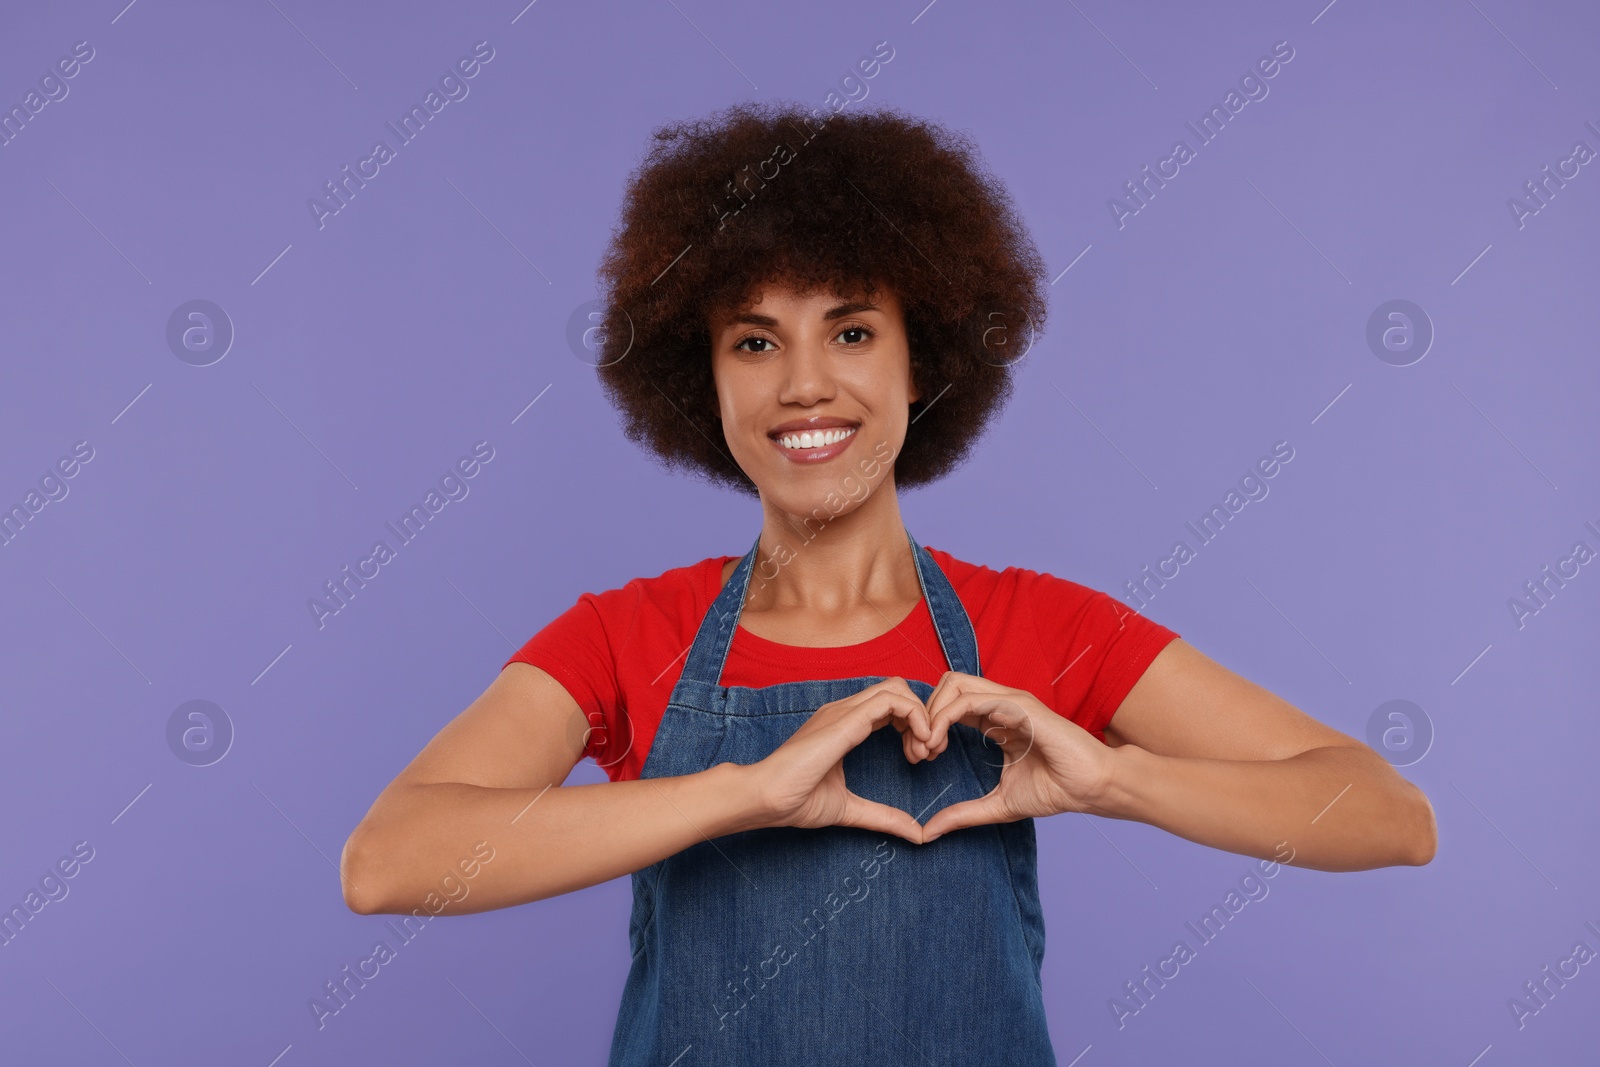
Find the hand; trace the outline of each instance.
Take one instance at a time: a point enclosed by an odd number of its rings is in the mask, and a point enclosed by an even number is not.
[[[891,833],[917,844],[923,841],[922,825],[902,809],[865,799],[847,789],[843,767],[843,757],[887,721],[901,733],[907,758],[913,762],[928,752],[931,730],[927,707],[899,677],[876,683],[847,698],[823,705],[789,738],[765,759],[748,766],[768,817],[764,825],[812,828],[840,825]]]
[[[926,745],[931,760],[946,750],[950,725],[959,722],[977,729],[1000,746],[1004,762],[998,786],[983,797],[951,804],[935,813],[921,829],[924,844],[949,831],[975,825],[1008,822],[1072,811],[1092,811],[1109,786],[1115,758],[1113,751],[1075,723],[1053,711],[1028,692],[1002,686],[979,677],[947,671],[929,697],[927,707],[932,735]]]

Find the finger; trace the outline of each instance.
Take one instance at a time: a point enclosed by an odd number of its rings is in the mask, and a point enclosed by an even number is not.
[[[979,728],[986,737],[1003,746],[1031,738],[1033,721],[1027,710],[1005,697],[985,696],[971,694],[968,698],[971,702],[971,709],[981,715],[983,722]]]
[[[871,729],[875,729],[887,721],[893,720],[897,729],[908,729],[922,742],[930,736],[930,726],[926,707],[906,686],[903,692],[894,688],[878,689],[856,704],[860,713],[867,716]]]
[[[923,830],[921,825],[905,811],[879,802],[869,800],[847,791],[845,809],[837,825],[854,827],[893,834],[901,837],[912,843],[921,844],[923,840]]]
[[[936,755],[948,747],[948,727],[955,722],[963,722],[967,725],[977,725],[970,712],[971,698],[995,700],[1029,695],[1024,692],[1000,685],[980,677],[949,671],[930,697],[928,703],[930,726],[934,735],[931,743]]]
[[[947,746],[946,738],[947,726],[940,723],[939,710],[947,704],[952,694],[959,691],[959,676],[954,672],[946,672],[931,692],[926,705],[928,710],[931,735],[929,745],[931,752],[930,758],[936,758]]]
[[[903,752],[908,763],[915,764],[930,758],[927,743],[918,738],[908,730],[901,730]]]
[[[1016,817],[1011,814],[999,798],[996,791],[982,797],[952,804],[935,813],[922,828],[922,843],[928,843],[948,832],[973,826],[1016,821]]]
[[[891,681],[899,681],[900,686],[891,686],[886,683],[879,683],[886,688],[878,689],[862,698],[862,704],[866,704],[867,699],[876,699],[881,702],[886,701],[894,711],[892,726],[903,734],[909,734],[920,739],[928,734],[928,710],[901,678],[891,678]]]
[[[936,711],[949,699],[949,694],[959,690],[960,679],[970,677],[953,671],[946,671],[931,692],[925,706],[928,712],[931,733],[935,733],[937,729]],[[942,736],[932,736],[927,747],[930,753],[927,758],[934,759],[948,746]]]
[[[912,710],[912,714],[907,717],[906,722],[914,731],[920,740],[925,740],[929,735],[929,721],[925,702],[914,692],[903,677],[896,676],[879,683],[888,692],[903,700],[906,706]]]
[[[930,757],[928,739],[931,734],[931,725],[927,712],[926,703],[920,698],[903,677],[896,676],[885,680],[882,685],[915,705],[910,715],[904,720],[907,728],[903,728],[897,724],[904,740],[904,751],[909,762],[915,763]]]
[[[952,671],[946,671],[934,686],[926,703],[930,710],[942,702],[942,694],[952,689],[959,688],[961,679],[972,677]]]
[[[1000,747],[1016,759],[1031,749],[1033,738],[1033,720],[1027,709],[1003,694],[966,691],[953,696],[935,715],[934,727],[936,735],[942,725],[947,738],[949,725],[959,722],[980,731],[986,740]]]
[[[911,722],[910,717],[913,707],[920,707],[914,696],[904,697],[878,683],[848,697],[823,705],[806,723],[813,729],[833,729],[841,726],[852,739],[852,746],[859,743],[886,721],[895,719],[926,732],[926,715],[917,723]]]
[[[786,744],[793,745],[804,744],[811,747],[813,759],[830,765],[837,762],[885,723],[891,723],[903,737],[912,736],[912,745],[924,745],[929,730],[925,708],[913,693],[901,694],[891,687],[882,687],[881,683],[848,698],[833,702],[818,709],[802,728],[807,734],[802,742],[800,730]]]
[[[961,675],[949,675],[950,683],[930,697],[929,708],[930,729],[932,734],[930,745],[936,755],[941,753],[948,747],[950,726],[958,721],[969,725],[977,725],[981,719],[975,717],[971,707],[974,697],[986,697],[992,695],[986,687],[979,688],[983,680]]]
[[[886,712],[877,704],[852,697],[822,705],[774,752],[773,757],[783,753],[783,762],[794,772],[815,783],[838,765],[848,753],[862,744],[877,727],[877,722]]]
[[[868,688],[877,689],[883,689],[896,692],[911,699],[918,699],[905,678],[901,676],[890,676]]]
[[[985,740],[999,747],[1001,751],[1001,766],[1015,763],[1030,755],[1037,741],[1035,729],[1038,721],[1030,707],[1019,705],[1006,698],[996,698],[990,706],[984,707],[985,721],[979,728]]]

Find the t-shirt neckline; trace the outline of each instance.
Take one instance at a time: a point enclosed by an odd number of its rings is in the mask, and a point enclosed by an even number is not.
[[[907,616],[885,632],[863,642],[840,646],[799,646],[773,641],[748,630],[741,622],[737,627],[734,638],[743,654],[770,664],[790,665],[797,659],[810,659],[831,664],[868,664],[882,661],[886,655],[907,644],[916,645],[934,629],[926,598],[921,596]],[[713,557],[706,573],[706,611],[721,591],[721,570],[728,560],[742,558],[734,556]]]

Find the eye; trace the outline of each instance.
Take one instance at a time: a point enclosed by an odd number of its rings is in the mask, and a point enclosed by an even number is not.
[[[752,335],[742,339],[734,344],[733,348],[737,351],[751,352],[753,354],[765,354],[770,349],[756,349],[754,350],[743,347],[748,343],[752,342],[769,345],[773,343],[770,339],[757,335]]]
[[[765,354],[771,351],[775,342],[764,336],[753,334],[740,339],[732,346],[734,350],[747,352],[753,354]],[[876,336],[875,330],[861,324],[852,324],[844,327],[835,335],[836,339],[851,335],[857,335],[857,339],[843,342],[849,347],[855,347],[864,344]],[[762,348],[748,348],[749,343],[769,346]]]

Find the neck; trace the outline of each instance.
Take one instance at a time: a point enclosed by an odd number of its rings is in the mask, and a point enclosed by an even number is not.
[[[920,588],[891,473],[856,508],[835,517],[790,514],[763,499],[763,525],[744,610],[756,612],[797,610],[832,615],[919,599]]]

